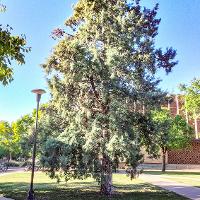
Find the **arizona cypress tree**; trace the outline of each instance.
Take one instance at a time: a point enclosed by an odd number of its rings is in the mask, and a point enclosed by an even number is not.
[[[140,2],[138,1],[115,0],[79,0],[75,6],[73,14],[70,18],[66,20],[66,30],[57,29],[53,34],[60,38],[57,44],[47,62],[43,67],[49,76],[49,85],[52,96],[51,106],[56,110],[55,115],[51,115],[45,129],[55,125],[56,119],[62,127],[52,131],[54,138],[49,139],[45,145],[43,160],[50,169],[52,173],[51,175],[56,176],[54,172],[60,168],[66,178],[79,178],[90,174],[100,182],[101,186],[101,192],[105,194],[112,194],[112,169],[116,167],[118,162],[124,160],[134,168],[137,166],[141,159],[140,150],[141,145],[146,145],[149,152],[153,154],[153,133],[151,121],[148,114],[152,107],[157,106],[162,97],[162,93],[157,87],[159,80],[154,79],[155,74],[159,68],[163,68],[168,74],[177,62],[173,61],[176,53],[172,48],[168,49],[164,52],[160,49],[155,49],[155,37],[157,33],[160,20],[156,18],[158,8],[158,4],[151,10],[140,6]]]

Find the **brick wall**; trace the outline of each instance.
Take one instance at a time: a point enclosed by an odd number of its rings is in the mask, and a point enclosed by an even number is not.
[[[200,140],[193,140],[190,146],[184,149],[180,150],[172,150],[168,151],[168,164],[200,164]]]

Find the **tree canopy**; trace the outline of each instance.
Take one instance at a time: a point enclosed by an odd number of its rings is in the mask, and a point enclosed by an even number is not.
[[[12,159],[12,154],[14,153],[18,153],[19,151],[19,142],[20,136],[16,130],[16,128],[15,124],[10,125],[8,122],[4,121],[0,121],[0,143],[1,149],[4,149],[4,157],[6,154],[8,158],[11,159]]]
[[[24,64],[25,62],[24,55],[25,53],[30,51],[30,48],[26,47],[26,39],[24,35],[19,36],[15,36],[11,34],[12,29],[8,24],[6,25],[0,24],[0,82],[4,85],[6,85],[13,80],[13,68],[12,66],[14,65],[13,61],[15,61],[19,64]],[[0,15],[2,11],[5,11],[5,7],[4,5],[0,5]]]
[[[200,117],[200,79],[195,79],[193,80],[192,80],[190,85],[180,85],[180,90],[184,92],[185,104],[185,108],[191,115],[193,119],[196,118]]]
[[[193,80],[192,80],[190,85],[185,85],[181,84],[180,87],[181,91],[184,92],[184,101],[185,99],[184,109],[185,109],[187,113],[187,117],[194,120],[195,122],[195,129],[196,139],[200,138],[199,137],[198,128],[198,124],[197,119],[200,118],[200,79],[195,79]]]
[[[32,114],[28,114],[23,116],[19,119],[11,123],[9,123],[5,121],[0,121],[0,144],[2,153],[0,153],[0,157],[8,157],[12,158],[12,156],[19,158],[23,158],[26,159],[30,157],[32,149],[31,150],[30,145],[32,142],[32,128],[35,121],[35,109]]]
[[[191,142],[193,133],[193,129],[187,124],[186,120],[179,115],[174,116],[176,117],[171,116],[171,114],[168,110],[164,109],[157,109],[152,111],[152,117],[155,127],[156,134],[155,136],[155,140],[161,149],[162,153],[163,161],[162,171],[165,171],[166,157],[166,153],[168,150],[185,148]]]

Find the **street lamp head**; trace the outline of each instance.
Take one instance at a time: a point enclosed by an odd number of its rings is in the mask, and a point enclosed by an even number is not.
[[[46,93],[46,91],[42,89],[35,89],[31,91],[33,93],[42,95],[42,94]]]
[[[40,98],[41,100],[41,95],[45,93],[46,93],[46,91],[42,89],[35,89],[30,92],[37,94],[36,95],[36,100],[39,104]]]

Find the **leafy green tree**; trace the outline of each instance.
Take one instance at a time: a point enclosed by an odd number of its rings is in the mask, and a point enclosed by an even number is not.
[[[162,152],[162,171],[165,172],[166,168],[166,154],[169,149],[181,149],[186,147],[191,142],[193,130],[181,116],[179,115],[172,117],[168,110],[162,109],[164,110],[156,110],[152,111],[152,117],[156,127],[156,139],[155,139],[160,147]]]
[[[34,121],[35,119],[33,115],[34,114],[28,114],[21,117],[21,118],[12,123],[13,132],[18,135],[19,135],[19,140],[18,140],[20,148],[19,156],[22,158],[26,159],[30,157],[31,153],[31,147],[30,149],[31,144],[32,132],[31,133],[33,124],[34,126]]]
[[[49,123],[57,122],[63,125],[57,130],[52,130],[52,135],[57,134],[57,137],[54,136],[51,141],[47,140],[48,145],[44,147],[44,151],[43,163],[50,169],[52,177],[56,177],[56,171],[61,168],[66,179],[71,178],[78,178],[85,177],[90,174],[100,182],[101,188],[101,192],[108,195],[112,193],[112,170],[120,160],[124,160],[134,168],[141,159],[140,146],[145,144],[149,152],[154,153],[153,135],[154,133],[150,119],[149,111],[160,103],[164,94],[157,87],[159,81],[154,77],[159,68],[163,68],[168,74],[177,62],[173,60],[177,52],[170,48],[164,52],[160,49],[155,49],[155,39],[160,21],[161,20],[156,18],[158,4],[151,10],[140,6],[140,1],[112,0],[79,0],[75,6],[73,15],[66,22],[66,30],[57,29],[53,32],[54,36],[59,38],[59,41],[48,61],[43,66],[49,76],[49,85],[52,97],[51,104],[54,109],[54,114],[46,124],[48,125],[42,129],[48,133],[50,128]],[[71,28],[70,35],[66,32]],[[55,153],[50,155],[47,150]]]
[[[13,64],[13,60],[17,62],[19,64],[23,64],[25,63],[24,56],[25,53],[31,51],[29,50],[31,49],[26,47],[26,41],[25,36],[15,36],[11,34],[12,28],[8,25],[6,25],[0,24],[0,81],[3,85],[7,85],[9,82],[13,80],[13,70],[12,66]],[[1,5],[0,6],[0,13],[5,10],[5,6]]]
[[[14,154],[17,158],[21,158],[28,159],[31,155],[32,147],[31,149],[33,137],[32,139],[35,124],[36,110],[35,108],[31,114],[27,114],[18,119],[10,124],[8,122],[2,121],[1,120],[0,127],[0,144],[1,148],[2,156],[9,153],[9,152]],[[43,114],[43,110],[39,110],[39,120]],[[45,108],[46,106],[45,104],[40,107]],[[0,152],[0,156],[1,158],[1,154]]]
[[[192,127],[188,124],[187,123],[185,119],[181,116],[180,115],[176,115],[175,118],[173,118],[172,122],[170,139],[171,139],[169,147],[169,149],[182,149],[186,147],[191,141],[193,138],[193,131],[194,131]]]
[[[198,133],[197,120],[199,117],[200,119],[200,79],[194,79],[189,86],[183,85],[180,86],[180,88],[184,93],[185,104],[185,108],[189,114],[190,118],[195,120],[195,127],[196,139],[200,138],[199,137]]]
[[[7,156],[8,154],[8,152],[6,148],[2,145],[0,145],[0,159],[1,159]]]
[[[6,8],[6,6],[5,5],[0,3],[0,12],[5,12]]]
[[[12,160],[12,154],[17,154],[15,153],[19,152],[19,136],[17,132],[15,130],[15,126],[13,123],[12,126],[7,122],[5,121],[0,121],[0,144],[4,149],[6,153],[7,151],[9,155],[6,156],[9,157],[9,160]]]

